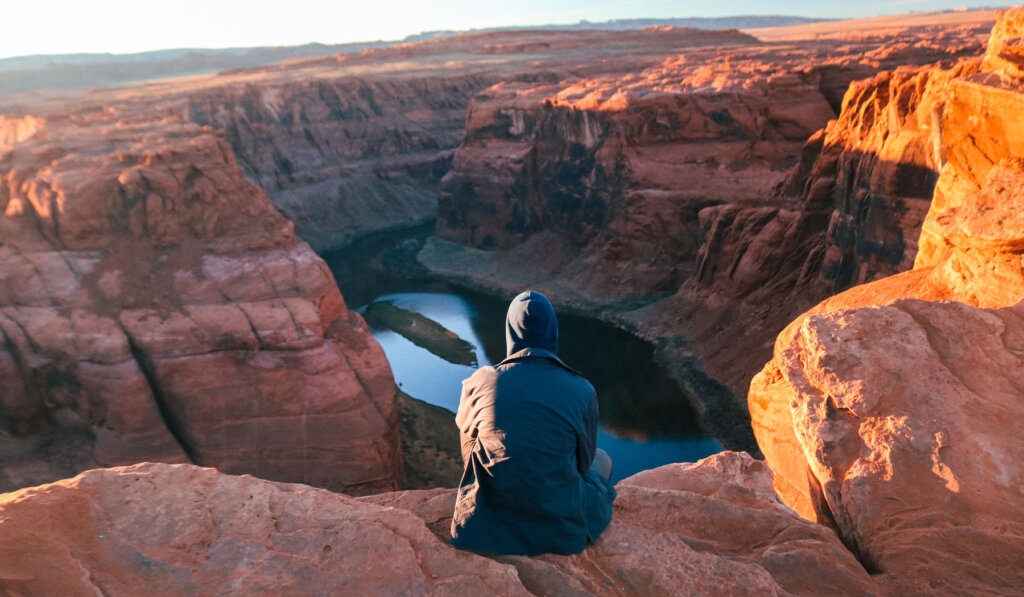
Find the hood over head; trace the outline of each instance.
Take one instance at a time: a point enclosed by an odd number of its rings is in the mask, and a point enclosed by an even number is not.
[[[514,298],[509,307],[506,318],[506,337],[507,357],[526,348],[538,348],[557,353],[558,333],[558,326],[555,313],[548,299],[542,294],[532,291],[525,291]]]

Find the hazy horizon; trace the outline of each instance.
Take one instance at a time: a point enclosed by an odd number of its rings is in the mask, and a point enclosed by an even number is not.
[[[327,5],[313,0],[293,0],[285,4],[288,13],[280,13],[281,3],[251,2],[241,5],[195,0],[182,0],[162,10],[147,10],[135,1],[113,0],[85,3],[69,0],[59,0],[48,5],[43,26],[38,25],[38,10],[25,1],[4,9],[10,26],[0,41],[0,58],[48,54],[108,53],[123,54],[182,48],[210,49],[306,45],[310,43],[332,44],[400,39],[427,31],[480,29],[494,27],[531,26],[632,19],[706,18],[756,15],[838,19],[966,8],[1003,7],[1015,4],[978,0],[904,0],[856,3],[801,0],[780,0],[770,4],[749,0],[736,0],[714,3],[687,1],[640,0],[566,0],[555,7],[542,0],[522,0],[514,6],[493,6],[468,0],[440,0],[429,5],[401,0],[385,0],[369,4],[344,2]]]

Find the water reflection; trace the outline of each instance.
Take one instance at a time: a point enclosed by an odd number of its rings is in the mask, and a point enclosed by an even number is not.
[[[454,412],[458,407],[462,380],[472,375],[476,368],[448,362],[391,330],[371,325],[371,331],[386,353],[396,381],[406,393]],[[399,293],[379,296],[376,301],[388,301],[398,307],[417,312],[447,328],[475,346],[479,366],[492,365],[482,348],[483,343],[472,324],[474,317],[472,305],[460,297],[452,294],[422,293]],[[359,311],[365,311],[364,305]]]
[[[672,462],[693,461],[722,450],[721,444],[701,430],[697,418],[677,387],[654,363],[652,347],[624,332],[592,320],[560,315],[560,356],[571,366],[578,369],[591,381],[598,393],[602,419],[598,445],[608,451],[615,463],[614,481],[637,472]],[[419,313],[439,323],[474,345],[480,366],[497,363],[505,357],[504,320],[505,303],[467,294],[435,292],[401,292],[380,295],[372,300],[388,301],[398,307]],[[457,410],[462,380],[470,376],[476,368],[447,362],[389,329],[371,326],[371,331],[387,353],[397,383],[409,394],[453,411]]]

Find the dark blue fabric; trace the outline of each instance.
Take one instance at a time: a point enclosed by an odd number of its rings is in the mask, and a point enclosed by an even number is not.
[[[558,342],[558,324],[553,308],[545,295],[532,291],[525,291],[514,298],[509,307],[506,318],[506,337],[507,357],[526,348],[539,348],[557,354]]]
[[[595,391],[588,381],[564,364],[550,348],[557,347],[557,321],[549,301],[538,293],[524,293],[511,302],[506,323],[509,357],[494,367],[483,367],[465,380],[456,421],[459,426],[465,467],[453,518],[451,543],[457,547],[490,553],[529,555],[548,552],[563,554],[579,553],[602,533],[611,520],[614,487],[589,468],[596,452],[598,410]]]

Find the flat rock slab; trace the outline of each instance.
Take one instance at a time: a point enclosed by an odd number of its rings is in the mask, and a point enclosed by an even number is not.
[[[88,471],[72,479],[0,495],[0,593],[22,595],[218,595],[226,593],[252,595],[531,595],[740,595],[868,595],[880,590],[829,528],[800,519],[777,499],[768,467],[742,453],[722,453],[695,464],[673,464],[621,481],[612,524],[600,540],[580,555],[488,558],[452,548],[446,542],[455,489],[395,492],[356,499],[307,486],[277,483],[186,465],[149,464]]]

